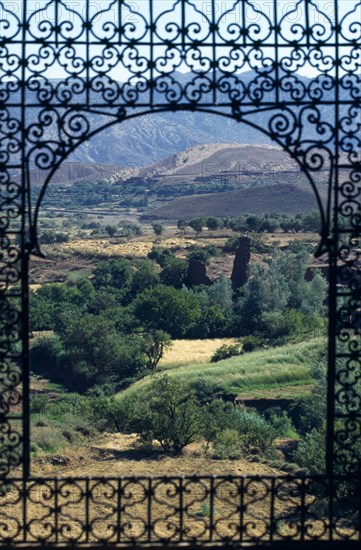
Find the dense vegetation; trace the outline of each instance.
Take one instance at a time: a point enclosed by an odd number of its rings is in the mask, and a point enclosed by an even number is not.
[[[67,393],[60,399],[50,400],[44,395],[35,396],[31,403],[34,424],[32,449],[35,453],[56,452],[70,445],[80,445],[96,435],[97,431],[136,433],[143,446],[177,455],[192,442],[203,441],[203,452],[216,459],[234,459],[245,458],[255,461],[260,461],[285,471],[320,473],[325,472],[326,401],[326,376],[325,341],[319,339],[310,344],[290,344],[279,349],[278,355],[292,356],[307,365],[310,380],[314,379],[314,388],[311,394],[300,402],[296,411],[291,409],[290,415],[278,408],[270,409],[263,414],[211,397],[216,387],[213,379],[200,376],[189,367],[188,372],[195,376],[187,377],[177,367],[172,371],[152,375],[142,387],[138,384],[116,397],[110,397],[95,395],[83,396]],[[289,438],[299,443],[285,460],[280,461],[276,443],[278,437]],[[327,498],[322,486],[316,483],[313,488],[320,498]],[[345,496],[350,490],[346,484],[337,486],[337,492]],[[254,365],[260,363],[260,352],[255,352],[250,362]],[[274,356],[275,350],[271,350],[269,360],[278,364],[279,358]],[[361,448],[353,448],[353,459],[361,455]],[[239,366],[246,364],[247,360],[244,356],[240,361]],[[350,466],[356,471],[357,462],[350,462]],[[338,412],[343,413],[343,405],[338,404]],[[203,372],[207,375],[207,368],[203,364]],[[227,380],[227,374],[223,373],[222,380]],[[261,375],[262,365],[259,369]]]
[[[320,220],[318,211],[314,211],[309,213],[301,213],[293,215],[289,214],[275,213],[259,215],[255,214],[244,214],[238,217],[225,217],[221,218],[212,216],[208,217],[198,217],[187,220],[183,219],[178,220],[177,225],[178,229],[183,230],[189,227],[199,233],[206,227],[211,230],[221,229],[225,228],[240,232],[257,232],[255,233],[280,231],[289,232],[297,232],[304,231],[319,232],[320,228]]]
[[[251,235],[251,250],[261,254],[261,259],[251,264],[247,282],[235,292],[229,279],[222,275],[211,285],[188,286],[189,260],[199,260],[207,265],[212,256],[234,253],[239,244],[238,237],[231,236],[223,247],[192,245],[185,258],[176,256],[174,251],[155,246],[146,260],[115,259],[101,263],[90,275],[70,279],[64,284],[46,284],[31,294],[32,331],[52,331],[50,335],[36,336],[31,347],[32,370],[71,391],[57,402],[47,402],[41,395],[32,400],[32,412],[46,419],[44,428],[35,425],[35,451],[54,451],[59,446],[89,437],[97,430],[138,434],[140,441],[148,447],[154,444],[165,452],[178,454],[191,442],[202,441],[213,458],[237,458],[244,457],[276,463],[278,455],[274,443],[276,436],[292,437],[301,441],[291,460],[296,463],[292,468],[303,468],[307,471],[324,471],[325,405],[325,364],[324,341],[326,294],[327,283],[320,273],[314,273],[311,282],[304,280],[311,248],[295,241],[285,250],[268,248],[260,237],[260,232],[318,230],[318,217],[313,213],[305,215],[247,215],[236,218],[196,218],[178,221],[178,231],[200,233],[206,228],[211,231],[227,229]],[[217,395],[230,395],[284,387],[309,387],[316,382],[312,395],[288,415],[279,408],[262,414],[213,399]],[[169,366],[158,363],[173,339],[199,339],[237,337],[236,343],[218,348],[210,363],[198,365]],[[113,235],[138,235],[142,230],[135,224],[127,223],[117,226],[103,226],[95,222],[87,224],[82,220],[82,229]],[[49,231],[44,237],[50,243],[63,241],[63,234],[51,235]],[[164,226],[155,222],[152,228],[157,237],[165,231]],[[64,431],[65,410],[73,411],[72,420]]]
[[[143,209],[156,200],[163,200],[185,196],[225,192],[239,189],[239,184],[229,182],[225,179],[215,179],[205,182],[171,184],[159,183],[153,180],[148,181],[137,178],[130,178],[125,182],[121,181],[117,183],[80,181],[71,186],[67,185],[49,189],[46,199],[46,205],[51,205],[74,208],[94,206],[112,201],[120,207],[134,207]],[[255,185],[263,185],[269,182],[260,180]]]
[[[284,252],[276,250],[264,265],[253,264],[248,282],[235,293],[232,289],[231,281],[222,275],[212,286],[186,287],[188,263],[168,250],[154,249],[149,256],[153,259],[137,261],[118,259],[102,263],[94,271],[90,279],[85,278],[70,284],[58,284],[46,285],[31,294],[32,331],[54,331],[54,336],[36,341],[32,349],[32,368],[37,372],[65,385],[70,389],[83,392],[97,386],[108,387],[108,391],[115,390],[154,370],[158,360],[149,357],[168,344],[170,338],[248,337],[249,350],[264,344],[281,343],[322,328],[326,287],[326,281],[317,273],[311,282],[306,282],[304,278],[309,252],[300,245],[294,245]]]

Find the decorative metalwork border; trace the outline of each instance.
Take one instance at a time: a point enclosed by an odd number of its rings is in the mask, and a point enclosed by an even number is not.
[[[29,477],[28,259],[30,253],[39,253],[36,226],[42,199],[57,168],[82,143],[106,128],[131,118],[164,111],[184,111],[214,113],[257,128],[284,149],[296,161],[314,189],[321,215],[321,236],[319,252],[328,252],[330,266],[327,463],[331,495],[335,496],[335,475],[347,475],[349,484],[360,477],[358,447],[361,441],[360,294],[361,85],[361,0],[185,0],[98,0],[42,0],[0,1],[0,235],[2,250],[0,261],[0,312],[2,328],[0,338],[0,452],[1,500],[11,495],[18,502],[33,498],[29,486],[39,483]],[[62,498],[66,481],[44,480],[50,501],[55,497],[54,510],[65,510],[57,499]],[[328,202],[322,205],[318,192],[318,173],[328,173]],[[45,183],[36,198],[31,177],[33,167],[43,172]],[[23,484],[10,478],[14,467],[23,466]],[[95,497],[82,487],[80,493],[87,503]],[[10,542],[4,521],[1,538]],[[49,527],[49,539],[59,532],[56,527]],[[85,515],[85,530],[93,529]],[[273,527],[267,527],[267,535],[273,536]],[[53,518],[53,503],[49,508],[49,517]],[[177,496],[186,494],[177,487]],[[270,483],[279,486],[281,478]],[[301,525],[300,536],[307,537]],[[24,516],[24,525],[32,531]],[[148,523],[148,533],[155,531]],[[307,69],[311,76],[302,75]]]
[[[140,477],[113,478],[55,478],[10,479],[1,488],[2,506],[0,510],[1,526],[1,542],[11,544],[104,544],[142,545],[157,544],[214,544],[218,543],[238,545],[255,543],[262,544],[290,541],[298,542],[335,541],[351,544],[360,541],[357,520],[360,502],[352,496],[357,489],[357,481],[339,477],[334,478],[337,496],[330,489],[330,479],[325,476],[232,476]],[[318,502],[322,502],[323,510],[321,515]]]

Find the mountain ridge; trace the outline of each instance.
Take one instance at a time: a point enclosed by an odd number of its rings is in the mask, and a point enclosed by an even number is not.
[[[175,109],[175,105],[166,101],[163,93],[154,89],[154,106],[161,102],[169,106],[169,110],[165,112],[154,111],[110,126],[92,137],[90,141],[80,144],[67,160],[85,163],[90,162],[112,165],[122,165],[132,168],[140,168],[193,146],[209,143],[271,144],[271,139],[266,132],[269,122],[269,114],[260,110],[252,115],[252,121],[259,129],[250,126],[245,120],[240,122],[229,116],[197,110],[202,108],[202,100],[196,106],[188,102],[184,107],[191,107],[195,111]],[[257,95],[257,89],[261,95],[270,94],[270,102],[275,91],[265,91],[257,80],[270,75],[250,70],[235,75],[241,85],[245,86],[250,94]],[[179,82],[184,91],[186,86],[203,75],[192,72],[184,73],[175,71],[170,75],[175,83]],[[93,129],[110,120],[107,116],[87,113],[87,117]],[[332,114],[326,106],[317,105],[322,121],[327,122]],[[299,87],[306,86],[313,80],[295,73],[292,77],[296,78]],[[58,139],[56,128],[48,127],[44,135],[44,139]],[[317,133],[315,126],[307,120],[303,123],[308,125],[307,134],[311,140]],[[49,80],[61,95],[63,80]],[[280,88],[280,100],[286,100],[291,97],[291,92]],[[29,120],[37,120],[37,110],[29,110]],[[100,95],[90,89],[95,104],[99,103]],[[33,95],[35,100],[35,91],[28,91],[29,96]],[[64,84],[64,88],[71,86],[71,81]],[[219,72],[219,78],[228,76]],[[335,92],[323,90],[322,94]],[[317,86],[322,88],[320,81]],[[218,109],[222,111],[221,104]],[[284,73],[285,79],[288,73]],[[159,75],[160,79],[165,75]]]

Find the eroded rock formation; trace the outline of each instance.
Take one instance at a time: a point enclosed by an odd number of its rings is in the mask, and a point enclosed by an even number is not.
[[[206,270],[206,266],[199,260],[190,260],[189,263],[187,275],[187,286],[190,287],[201,285],[208,285],[212,284],[211,281],[207,275]]]
[[[251,256],[251,242],[249,236],[243,236],[239,238],[239,246],[236,251],[231,278],[232,282],[232,286],[234,290],[238,289],[246,283],[248,279],[248,267]]]

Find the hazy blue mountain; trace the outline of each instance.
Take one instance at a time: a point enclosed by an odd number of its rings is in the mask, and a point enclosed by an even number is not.
[[[183,111],[177,112],[155,113],[132,119],[121,123],[117,123],[96,135],[89,141],[78,147],[68,160],[84,163],[93,162],[104,164],[120,166],[145,166],[196,145],[211,143],[266,144],[271,142],[267,135],[243,123],[239,123],[232,119],[210,113]],[[268,128],[269,112],[260,112],[251,119],[262,128]],[[307,129],[308,138],[315,135],[315,124],[306,115],[301,122]],[[193,78],[194,74],[174,73],[173,77],[184,85]],[[247,85],[258,76],[251,71],[238,76]],[[332,114],[327,107],[319,107],[322,120],[326,122],[330,120]],[[100,118],[96,114],[87,115],[91,122],[92,128],[100,123]],[[48,138],[56,137],[57,131],[55,127],[50,127],[45,130]],[[303,77],[297,76],[299,83],[309,84],[309,80]],[[282,97],[287,98],[287,92],[281,92]],[[30,115],[36,116],[35,110]],[[110,120],[103,118],[103,123]],[[329,94],[333,94],[332,89]]]

